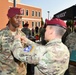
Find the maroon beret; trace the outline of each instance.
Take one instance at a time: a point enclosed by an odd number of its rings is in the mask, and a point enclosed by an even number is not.
[[[11,7],[8,11],[7,16],[11,18],[15,16],[16,14],[20,14],[21,16],[22,13],[21,8],[13,7]]]
[[[56,26],[56,25],[64,28],[68,28],[67,27],[66,23],[62,20],[57,18],[55,18],[50,20],[46,19],[45,21],[46,25],[52,25]]]

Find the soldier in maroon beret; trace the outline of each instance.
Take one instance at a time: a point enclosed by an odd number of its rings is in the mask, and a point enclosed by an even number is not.
[[[1,57],[0,62],[0,75],[26,75],[26,67],[23,61],[22,63],[19,59],[18,61],[16,58],[15,59],[11,52],[11,46],[14,39],[15,38],[12,38],[18,34],[22,35],[20,36],[25,36],[25,34],[18,28],[20,25],[22,21],[22,12],[21,8],[14,7],[10,7],[12,8],[9,8],[7,15],[8,19],[8,23],[6,27],[0,31],[0,59]]]
[[[22,37],[19,35],[15,37],[15,40],[12,46],[12,51],[15,57],[20,60],[28,63],[32,63],[36,65],[35,70],[35,75],[64,75],[65,71],[68,69],[69,61],[70,54],[68,49],[66,45],[63,44],[61,39],[66,30],[66,24],[63,20],[56,18],[54,18],[56,19],[46,20],[46,27],[45,36],[45,40],[47,40],[48,41],[46,45],[43,46],[43,45],[38,44],[34,42],[33,42],[26,37]],[[28,49],[22,47],[21,43],[20,45],[20,40],[23,40],[26,44],[30,45],[30,49],[28,46]],[[16,49],[13,48],[16,47]],[[29,52],[26,52],[27,51]],[[22,55],[24,56],[21,56]]]

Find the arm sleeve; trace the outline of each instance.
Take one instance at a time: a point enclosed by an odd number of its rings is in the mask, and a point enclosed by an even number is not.
[[[0,31],[0,53],[2,49],[2,36]]]
[[[23,47],[20,41],[16,39],[16,41],[15,39],[11,49],[13,53],[14,57],[21,61],[26,62],[32,64],[38,64],[38,63],[42,56],[45,51],[45,47],[41,45],[39,45],[29,40],[28,41],[28,45],[31,45],[32,47],[32,48],[29,52],[25,52]]]

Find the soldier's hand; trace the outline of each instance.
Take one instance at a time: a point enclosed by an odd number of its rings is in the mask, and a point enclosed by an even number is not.
[[[22,36],[21,39],[21,40],[23,43],[27,43],[28,39],[26,36]]]
[[[19,34],[15,36],[15,39],[19,40],[23,43],[27,43],[28,39],[26,36],[20,36]]]

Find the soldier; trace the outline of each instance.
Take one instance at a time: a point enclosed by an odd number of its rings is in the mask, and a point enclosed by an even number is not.
[[[36,72],[39,72],[34,74],[37,75],[64,75],[65,72],[68,68],[70,54],[67,47],[62,43],[61,39],[66,30],[66,26],[65,22],[64,22],[61,20],[57,18],[49,20],[46,20],[46,27],[45,36],[45,40],[49,41],[48,42],[45,46],[37,44],[36,43],[31,41],[27,38],[25,37],[21,37],[20,35],[16,36],[13,44],[12,45],[12,51],[15,57],[21,61],[23,61],[29,63],[34,63],[36,66]],[[27,48],[23,48],[20,42],[20,40],[21,40],[29,46]]]
[[[71,54],[72,50],[76,50],[76,23],[75,21],[74,27],[74,31],[67,36],[66,39],[65,43],[66,45],[69,49],[69,50]],[[69,71],[70,75],[76,75],[76,65],[75,67],[76,63],[73,64],[71,65],[70,63],[69,67]]]
[[[7,15],[9,20],[8,23],[4,29],[0,30],[0,75],[26,75],[26,68],[24,62],[22,62],[13,57],[12,53],[11,52],[11,45],[14,39],[13,37],[18,34],[22,35],[20,36],[24,36],[26,35],[17,28],[19,27],[22,20],[22,16],[21,13],[22,15],[21,8],[17,8],[13,7],[9,9]]]
[[[41,44],[44,45],[46,44],[46,41],[44,39],[45,30],[45,26],[47,24],[41,25],[39,32],[40,30],[40,34]]]
[[[26,37],[30,39],[31,35],[31,31],[28,27],[29,25],[27,21],[23,26],[24,27],[20,30],[26,34]]]

